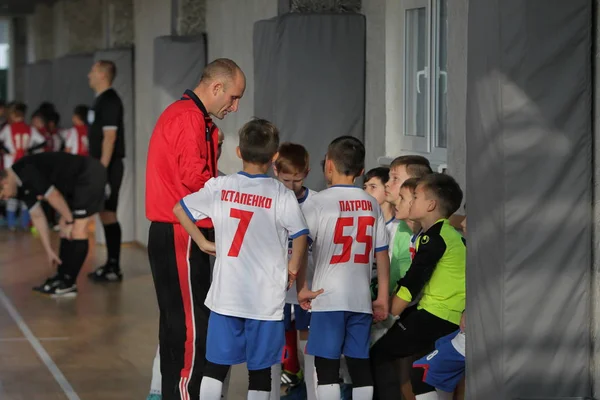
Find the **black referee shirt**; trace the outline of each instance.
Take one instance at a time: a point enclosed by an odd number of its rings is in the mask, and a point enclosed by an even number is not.
[[[120,98],[114,89],[110,88],[98,95],[90,112],[88,120],[90,127],[88,134],[89,148],[89,155],[100,160],[102,153],[102,144],[104,137],[104,128],[116,129],[116,139],[111,160],[123,158],[125,153],[123,117],[124,114],[122,102]]]
[[[18,187],[17,198],[25,202],[29,209],[33,207],[38,201],[38,196],[44,196],[53,185],[66,199],[71,197],[78,182],[79,174],[84,170],[87,157],[61,152],[52,152],[50,153],[42,153],[23,157],[13,164],[11,168],[18,178]]]

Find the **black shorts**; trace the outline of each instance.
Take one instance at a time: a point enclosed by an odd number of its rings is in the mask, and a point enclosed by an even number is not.
[[[107,172],[107,183],[109,187],[110,192],[109,196],[105,199],[103,211],[107,211],[116,212],[118,204],[119,197],[119,193],[123,177],[124,171],[124,167],[123,162],[121,158],[117,158],[112,160],[108,167]]]
[[[67,200],[72,212],[74,218],[79,219],[90,217],[102,210],[105,198],[106,170],[102,164],[98,160],[91,158],[87,158],[85,165],[78,176],[72,196]]]

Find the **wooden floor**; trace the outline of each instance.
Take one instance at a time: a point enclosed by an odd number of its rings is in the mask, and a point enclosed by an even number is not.
[[[122,252],[122,264],[125,277],[121,284],[98,285],[89,282],[86,274],[105,261],[105,248],[93,246],[78,281],[79,295],[73,299],[52,299],[32,293],[31,288],[46,279],[52,272],[47,265],[45,254],[39,240],[28,233],[12,233],[0,228],[0,400],[7,400],[77,400],[144,400],[148,394],[153,360],[156,351],[158,310],[145,249],[124,245]],[[242,365],[233,370],[228,400],[245,399],[248,374]]]

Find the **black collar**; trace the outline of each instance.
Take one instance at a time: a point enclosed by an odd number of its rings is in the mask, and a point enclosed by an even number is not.
[[[186,100],[186,96],[193,101],[206,117],[210,117],[208,112],[201,100],[198,97],[192,90],[187,89],[184,93],[184,96],[180,99],[182,100]]]

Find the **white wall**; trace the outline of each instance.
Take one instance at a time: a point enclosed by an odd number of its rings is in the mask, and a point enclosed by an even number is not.
[[[466,193],[466,169],[467,165],[466,154],[466,113],[467,71],[467,37],[468,15],[468,0],[450,0],[448,8],[448,62],[448,129],[449,133],[447,154],[448,158],[448,173],[454,177]]]
[[[136,240],[143,244],[147,244],[147,236],[149,225],[145,215],[145,182],[146,158],[149,139],[158,116],[153,113],[153,106],[151,94],[153,83],[153,62],[154,58],[153,43],[155,37],[171,34],[171,2],[164,0],[134,0],[134,26],[135,56],[134,75],[135,89],[134,93],[135,105],[135,163],[136,201],[137,205],[135,209],[136,217]]]
[[[233,173],[241,168],[241,162],[236,158],[235,151],[237,144],[237,133],[243,124],[254,116],[254,91],[253,26],[256,21],[277,16],[277,0],[254,0],[250,1],[228,0],[207,0],[207,11],[206,18],[208,49],[208,60],[224,57],[231,58],[239,65],[246,75],[247,83],[245,94],[240,103],[238,112],[227,116],[223,121],[216,120],[217,125],[225,132],[226,137],[222,154],[219,164],[219,169],[225,173]]]
[[[366,90],[365,131],[366,165],[367,170],[378,166],[377,159],[385,154],[386,134],[386,33],[386,6],[385,2],[363,0],[362,7],[362,12],[366,17]]]

